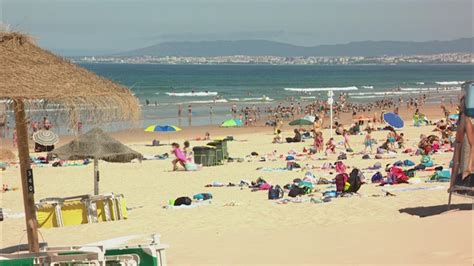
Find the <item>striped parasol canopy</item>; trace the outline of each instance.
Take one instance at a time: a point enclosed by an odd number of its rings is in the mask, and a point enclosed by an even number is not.
[[[35,132],[32,137],[34,142],[44,146],[52,146],[58,143],[59,139],[58,135],[53,132],[49,130],[40,130],[36,132]]]
[[[176,126],[172,125],[151,125],[145,129],[145,132],[174,132],[181,131],[182,129]]]

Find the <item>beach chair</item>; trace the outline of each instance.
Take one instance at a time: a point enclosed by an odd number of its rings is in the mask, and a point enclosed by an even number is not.
[[[154,234],[150,235],[135,235],[125,236],[107,240],[89,244],[87,245],[93,246],[97,245],[105,247],[105,257],[112,259],[116,256],[128,256],[133,255],[139,258],[137,265],[144,266],[167,266],[166,251],[169,246],[161,243],[159,234]],[[146,243],[140,241],[137,243],[127,244],[138,239],[142,239],[144,238],[151,239],[151,241]]]
[[[462,197],[472,199],[470,200],[474,200],[474,187],[470,187],[466,186],[455,185],[450,191],[449,193],[448,204],[448,210],[450,209],[451,205],[452,196],[454,193],[454,195]]]
[[[46,248],[46,249],[36,253],[25,253],[27,252],[20,253],[0,254],[0,265],[4,266],[15,265],[72,265],[105,265],[105,259],[104,252],[98,247],[93,248],[95,249],[90,248],[86,250],[66,248]]]

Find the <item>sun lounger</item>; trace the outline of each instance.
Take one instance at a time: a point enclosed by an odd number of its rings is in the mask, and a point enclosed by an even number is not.
[[[41,228],[45,228],[60,227],[70,225],[76,225],[90,223],[95,223],[105,221],[112,221],[126,219],[128,217],[125,198],[122,194],[117,194],[109,193],[95,196],[89,195],[85,195],[63,198],[52,198],[42,199],[37,205],[37,215],[39,224]]]

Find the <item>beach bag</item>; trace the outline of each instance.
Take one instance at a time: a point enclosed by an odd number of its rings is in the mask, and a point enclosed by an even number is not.
[[[394,163],[393,166],[401,167],[405,164],[401,161],[398,161]]]
[[[355,193],[359,190],[362,184],[364,178],[362,173],[359,169],[355,168],[351,171],[351,172],[349,176],[348,182],[350,185],[346,192]]]
[[[377,169],[381,169],[382,167],[381,163],[380,162],[377,162],[373,165],[372,169],[377,170]]]
[[[305,193],[305,189],[304,187],[300,187],[296,186],[293,185],[290,190],[288,194],[289,197],[296,197],[300,195],[304,195]]]
[[[352,148],[348,148],[347,147],[346,152],[354,152]]]
[[[187,197],[181,197],[177,198],[174,202],[174,206],[189,205],[191,205],[192,201],[191,198]]]
[[[344,192],[345,183],[348,181],[348,175],[345,173],[341,173],[337,175],[335,179],[336,187],[336,191],[339,192]]]
[[[417,172],[413,169],[408,170],[404,171],[406,175],[410,178],[416,177],[415,176],[415,172]]]
[[[371,181],[373,183],[382,183],[383,179],[383,177],[381,173],[379,172],[377,172],[372,176]]]
[[[210,193],[200,193],[195,195],[194,194],[193,199],[198,200],[207,200],[212,199],[212,194]]]
[[[190,162],[187,162],[185,165],[186,172],[187,171],[197,171],[198,169],[198,165],[194,163]]]
[[[346,171],[346,167],[342,161],[337,161],[335,166],[336,172],[340,174],[341,173],[345,173]]]
[[[413,161],[409,160],[404,160],[403,164],[406,166],[414,166],[415,164]]]
[[[366,160],[364,159],[370,159],[370,156],[367,154],[366,154],[362,156],[362,159]]]
[[[273,200],[283,198],[284,194],[284,192],[282,188],[278,185],[271,187],[268,192],[268,198],[269,200]]]
[[[337,160],[346,160],[347,159],[347,155],[345,153],[341,153],[337,158]]]

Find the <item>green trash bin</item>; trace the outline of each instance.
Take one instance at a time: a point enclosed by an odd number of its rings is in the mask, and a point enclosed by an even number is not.
[[[194,157],[194,161],[196,164],[200,164],[203,166],[213,166],[217,164],[216,161],[216,151],[215,147],[211,146],[198,146],[193,148]]]
[[[215,148],[216,156],[216,163],[218,164],[222,164],[224,160],[224,152],[222,148],[222,143],[218,141],[214,141],[207,144],[207,145]]]

